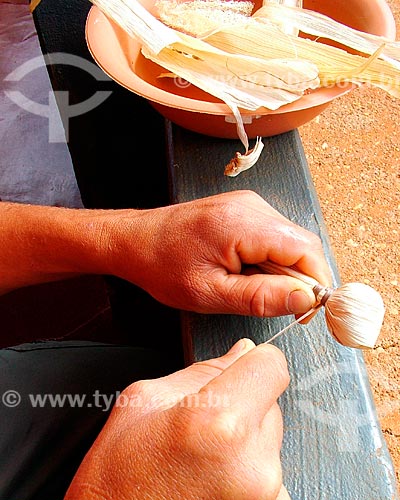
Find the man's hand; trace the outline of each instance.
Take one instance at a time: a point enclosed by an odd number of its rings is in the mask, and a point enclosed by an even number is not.
[[[265,345],[255,346],[250,340],[242,339],[223,357],[199,363],[163,378],[134,383],[121,394],[105,426],[80,467],[64,500],[288,500],[289,496],[282,485],[280,454],[282,438],[282,417],[276,400],[286,388],[289,380],[285,358],[276,347]]]
[[[311,287],[292,277],[261,274],[256,265],[269,260],[285,266],[295,265],[298,270],[315,278],[324,285],[330,285],[329,269],[325,260],[320,239],[314,234],[287,220],[258,195],[250,191],[238,191],[208,197],[190,202],[148,210],[95,210],[69,209],[0,203],[0,229],[3,237],[0,241],[0,294],[21,286],[66,278],[79,274],[108,274],[120,277],[141,287],[161,302],[172,307],[204,313],[223,313],[249,315],[261,317],[304,313],[316,303]]]
[[[142,211],[133,221],[131,212],[111,214],[104,224],[104,239],[109,250],[108,272],[134,282],[146,290],[161,302],[176,308],[206,313],[223,313],[252,315],[261,317],[303,313],[310,309],[315,302],[311,287],[298,280],[287,276],[272,276],[259,273],[254,275],[254,265],[268,260],[287,266],[297,265],[298,270],[315,278],[325,285],[330,285],[330,275],[324,256],[320,239],[312,233],[287,220],[254,192],[240,191],[227,193],[149,211]]]

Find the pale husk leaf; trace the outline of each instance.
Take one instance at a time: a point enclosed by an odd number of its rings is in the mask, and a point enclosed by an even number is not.
[[[144,8],[138,0],[92,0],[100,9],[130,35],[141,43],[143,55],[166,69],[226,103],[235,117],[239,137],[248,153],[249,144],[240,110],[256,111],[261,108],[275,110],[300,98],[306,91],[343,82],[366,83],[382,88],[396,97],[400,97],[399,58],[399,44],[354,30],[314,12],[265,1],[264,6],[251,17],[241,16],[240,25],[222,26],[200,39],[167,26]],[[300,38],[282,29],[283,24],[293,30],[301,30],[317,36],[330,37],[334,40],[371,55],[367,58],[351,54],[344,50],[311,40]]]
[[[287,58],[276,60],[234,53],[236,49],[225,51],[211,45],[205,41],[170,28],[150,14],[137,0],[92,0],[100,9],[131,36],[139,40],[142,45],[142,52],[144,56],[203,90],[219,98],[228,105],[236,119],[239,137],[248,152],[249,144],[239,109],[256,110],[262,107],[273,110],[299,99],[306,89],[319,87],[318,70],[313,63],[295,58]]]
[[[377,45],[376,50],[369,58],[349,53],[345,50],[311,40],[289,35],[281,31],[278,26],[272,24],[268,21],[258,23],[250,22],[245,28],[239,31],[231,28],[225,28],[206,37],[206,41],[212,45],[226,51],[232,50],[236,53],[258,57],[285,58],[296,57],[300,60],[310,60],[317,66],[321,86],[331,86],[343,82],[351,82],[357,84],[367,83],[383,89],[395,97],[400,97],[400,70],[388,60],[383,60],[379,58],[386,47],[386,44]]]
[[[177,30],[193,36],[200,37],[204,36],[222,27],[234,25],[238,27],[246,21],[251,14],[254,7],[253,1],[247,0],[193,0],[189,1],[167,0],[156,0],[155,7],[155,15],[165,24]]]
[[[263,6],[255,12],[253,17],[257,19],[261,19],[287,29],[287,27],[295,28],[307,34],[332,40],[360,52],[372,55],[383,43],[385,47],[381,55],[382,59],[386,59],[395,65],[399,63],[400,53],[400,42],[392,40],[379,36],[354,29],[339,22],[325,15],[308,9],[292,7],[287,5],[278,5],[274,2],[264,0]]]

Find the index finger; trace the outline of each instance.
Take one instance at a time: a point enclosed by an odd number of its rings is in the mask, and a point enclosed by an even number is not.
[[[270,261],[288,267],[294,266],[301,272],[315,279],[320,283],[327,286],[331,285],[331,272],[324,253],[322,242],[318,235],[290,221],[280,214],[269,217],[268,221],[253,220],[253,234],[246,233],[239,241],[237,247],[237,252],[244,263],[252,265]]]
[[[278,240],[269,253],[269,260],[288,267],[294,267],[302,273],[315,279],[320,283],[327,286],[331,284],[331,272],[325,257],[321,239],[314,233],[302,227],[291,224],[282,227],[279,233],[280,240]]]

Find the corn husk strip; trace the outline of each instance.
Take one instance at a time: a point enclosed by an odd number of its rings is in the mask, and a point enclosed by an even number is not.
[[[264,147],[260,137],[257,137],[255,145],[246,155],[243,155],[239,152],[237,152],[234,158],[226,165],[224,173],[226,176],[233,177],[237,176],[240,173],[250,168],[257,162]]]
[[[197,39],[195,44],[188,50],[187,45],[177,43],[156,55],[152,54],[144,48],[142,52],[144,56],[149,58],[176,74],[225,101],[228,99],[239,107],[248,110],[255,110],[261,107],[265,107],[273,110],[300,97],[306,89],[316,88],[319,84],[317,67],[312,63],[293,58],[281,59],[267,59],[228,53],[215,48]]]
[[[231,100],[235,106],[248,110],[255,110],[262,106],[274,110],[301,97],[303,90],[310,88],[316,88],[318,84],[317,67],[308,61],[291,60],[277,61],[245,56],[224,51],[212,46],[204,41],[169,28],[155,18],[136,0],[93,0],[94,3],[118,24],[131,36],[139,40],[143,45],[143,55],[190,82],[226,102]],[[219,88],[227,89],[218,96],[213,90],[215,84],[214,80],[218,80],[217,92]],[[289,81],[284,80],[289,71],[294,72]],[[282,98],[279,98],[279,89],[283,89]],[[244,92],[244,88],[248,88],[251,92]],[[238,88],[237,96],[235,90],[237,84]]]
[[[385,48],[381,55],[382,59],[387,60],[394,65],[400,65],[400,42],[387,39],[383,37],[360,31],[340,23],[320,13],[311,10],[292,7],[285,5],[278,5],[273,2],[264,0],[264,5],[253,14],[254,19],[262,19],[285,28],[290,26],[310,35],[325,38],[342,44],[359,52],[371,55],[384,43]]]
[[[138,40],[156,54],[165,47],[179,41],[179,34],[169,28],[159,21],[138,2],[134,0],[91,0],[100,10],[117,24],[132,37]]]
[[[235,54],[234,48],[230,51],[221,50],[204,41],[169,28],[153,16],[136,0],[91,0],[94,4],[131,36],[137,39],[142,45],[142,52],[144,56],[203,90],[219,98],[229,106],[237,122],[238,135],[248,153],[248,142],[239,108],[247,110],[255,110],[261,107],[276,109],[283,105],[298,100],[306,89],[317,88],[319,83],[317,66],[308,61],[301,61],[297,59],[273,60]],[[286,79],[284,75],[290,75],[290,81]]]
[[[269,0],[269,2],[272,2],[276,4],[280,4],[285,5],[291,7],[295,7],[302,8],[303,2],[303,0]],[[281,23],[280,26],[283,32],[292,34],[298,37],[299,31],[296,27],[294,27],[290,24]],[[264,0],[263,5],[266,1]]]
[[[278,26],[273,25],[269,22],[250,22],[240,31],[230,28],[224,28],[206,37],[205,40],[212,45],[226,51],[232,50],[239,54],[260,57],[284,58],[297,57],[301,60],[311,60],[318,67],[320,86],[329,86],[344,82],[352,82],[357,84],[366,83],[379,87],[396,97],[400,97],[400,71],[388,61],[379,59],[386,46],[386,42],[377,47],[375,52],[368,58],[362,56],[351,54],[342,49],[311,40],[289,35],[282,32]]]
[[[207,51],[191,49],[189,54],[185,51],[188,47],[180,44],[174,44],[173,48],[167,47],[158,54],[154,55],[143,47],[142,52],[144,56],[207,92],[219,98],[229,106],[237,121],[238,135],[248,153],[248,142],[239,108],[255,111],[261,107],[276,109],[283,105],[301,97],[305,89],[315,88],[319,85],[318,72],[313,64],[295,59],[288,61],[266,60],[223,53],[210,50],[205,43],[197,39],[195,45],[199,46],[203,44]],[[281,75],[291,75],[292,82],[290,85]]]

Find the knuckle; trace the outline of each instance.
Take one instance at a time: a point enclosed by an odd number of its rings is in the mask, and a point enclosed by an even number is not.
[[[243,477],[245,483],[247,483],[246,487],[247,493],[243,496],[243,500],[257,500],[261,499],[266,500],[275,500],[277,497],[281,488],[282,482],[281,472],[280,472],[279,468],[272,466],[268,463],[268,467],[265,471],[255,470],[251,471],[251,469],[247,471]]]
[[[270,466],[267,473],[264,472],[260,478],[258,483],[259,493],[258,491],[259,496],[253,498],[259,498],[275,500],[278,495],[282,485],[282,476],[281,472],[280,467],[272,467]]]
[[[269,371],[273,372],[280,387],[284,390],[288,386],[290,381],[290,377],[288,369],[286,357],[282,351],[273,345],[268,345],[262,344],[258,347],[265,353],[265,362],[267,363]]]
[[[258,285],[252,289],[245,291],[245,294],[248,293],[250,297],[250,315],[257,317],[265,317],[269,312],[268,295],[266,292],[266,286],[261,282],[256,284]]]
[[[243,489],[242,495],[236,495],[234,499],[253,500],[275,500],[277,497],[282,486],[282,470],[280,461],[277,455],[273,457],[268,456],[263,458],[261,452],[256,455],[254,453],[241,461],[234,480],[232,481],[236,481],[237,486]]]
[[[201,452],[203,456],[208,455],[215,457],[222,456],[227,452],[231,453],[239,448],[246,438],[247,432],[245,425],[233,412],[226,408],[198,408],[194,409],[184,408],[180,408],[183,410],[179,424],[180,432],[183,439],[181,443],[194,454]]]
[[[125,389],[121,392],[121,396],[130,397],[130,398],[135,397],[140,397],[145,400],[153,394],[153,385],[151,380],[139,380],[130,385]]]
[[[259,194],[252,190],[248,189],[243,189],[245,190],[237,191],[242,194],[243,197],[248,198],[254,199],[261,200],[262,198]]]
[[[267,315],[268,307],[267,308],[265,297],[263,296],[263,292],[260,290],[253,294],[252,298],[250,302],[250,314],[255,317],[261,318],[266,316]]]
[[[322,250],[322,241],[318,235],[312,232],[309,232],[309,235],[308,235],[310,243],[311,248],[318,250]]]
[[[237,449],[246,440],[247,434],[247,427],[242,419],[234,412],[228,409],[224,409],[214,413],[210,420],[206,430],[208,435],[209,440],[217,441],[222,446],[228,446],[232,449]]]
[[[228,478],[233,496],[237,500],[276,500],[282,485],[282,477],[280,464],[278,459],[274,460],[263,460],[258,456],[247,455],[238,457],[234,469],[229,471],[230,475]]]

